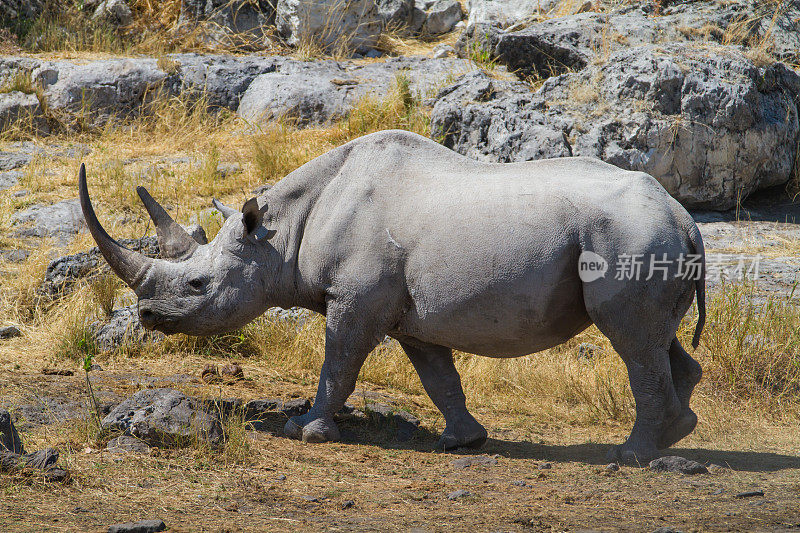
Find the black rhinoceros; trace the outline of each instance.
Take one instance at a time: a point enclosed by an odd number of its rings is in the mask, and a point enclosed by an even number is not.
[[[326,315],[325,357],[315,403],[307,414],[291,418],[284,429],[289,436],[314,443],[340,438],[333,417],[351,393],[365,358],[387,334],[399,341],[419,374],[422,384],[447,421],[439,447],[481,446],[488,433],[467,410],[459,376],[453,362],[452,349],[493,357],[516,357],[555,346],[595,323],[625,361],[636,403],[636,420],[629,438],[613,452],[622,461],[647,461],[691,432],[698,421],[688,402],[702,370],[675,338],[679,324],[697,293],[699,316],[693,343],[696,348],[704,321],[704,246],[691,216],[650,176],[586,158],[566,158],[496,165],[471,160],[421,136],[401,131],[385,131],[358,138],[303,165],[258,197],[247,200],[241,212],[218,205],[227,219],[214,241],[200,246],[140,187],[138,191],[155,223],[164,259],[151,259],[120,246],[102,229],[90,203],[83,165],[80,174],[80,199],[88,227],[111,268],[137,293],[141,324],[167,333],[212,334],[238,329],[272,306],[300,306]]]

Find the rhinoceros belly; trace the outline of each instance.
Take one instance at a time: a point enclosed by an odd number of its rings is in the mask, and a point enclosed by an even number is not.
[[[510,261],[504,264],[495,260],[481,264],[480,258],[471,258],[468,254],[459,261],[452,258],[444,264],[413,276],[408,285],[413,304],[397,326],[397,334],[475,354],[494,357],[514,357],[533,353],[562,343],[587,327],[591,322],[584,305],[582,286],[572,254],[565,254],[560,258],[549,257],[546,261]]]

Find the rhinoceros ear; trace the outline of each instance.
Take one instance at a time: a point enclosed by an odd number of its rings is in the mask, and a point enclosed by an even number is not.
[[[244,205],[242,209],[243,219],[243,223],[245,227],[245,234],[250,235],[259,228],[262,222],[264,210],[260,209],[256,198],[255,197],[248,200]]]

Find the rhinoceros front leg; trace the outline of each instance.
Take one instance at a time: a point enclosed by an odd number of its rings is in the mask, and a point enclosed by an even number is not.
[[[487,431],[467,410],[460,377],[454,365],[452,351],[446,347],[421,343],[417,341],[409,342],[401,341],[401,345],[413,364],[427,393],[436,406],[445,417],[446,427],[436,445],[437,449],[447,450],[462,447],[480,447],[486,442]]]
[[[285,425],[284,432],[288,437],[299,439],[305,442],[322,442],[339,440],[340,432],[332,417],[343,407],[347,399],[353,392],[358,374],[367,356],[384,336],[376,331],[375,316],[363,311],[358,317],[352,311],[344,312],[335,305],[329,305],[327,313],[325,344],[325,356],[315,401],[310,411],[304,415],[292,417]]]

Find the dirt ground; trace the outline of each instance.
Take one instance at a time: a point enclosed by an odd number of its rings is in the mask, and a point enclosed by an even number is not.
[[[30,423],[21,428],[28,449],[54,445],[62,451],[61,463],[73,473],[70,484],[47,484],[33,477],[0,476],[0,531],[105,531],[110,524],[160,517],[175,532],[270,531],[650,531],[669,526],[681,531],[800,531],[800,437],[784,428],[737,428],[724,443],[706,441],[701,430],[669,452],[710,465],[710,473],[691,476],[623,466],[617,471],[607,470],[605,456],[611,445],[622,440],[629,429],[602,421],[588,427],[544,423],[530,416],[473,407],[476,416],[486,425],[491,437],[483,449],[464,453],[497,458],[495,464],[458,467],[452,463],[464,455],[431,451],[443,423],[424,397],[373,387],[369,389],[421,418],[421,429],[410,442],[397,442],[392,429],[361,421],[342,422],[343,443],[306,444],[281,437],[285,416],[279,413],[267,421],[267,431],[248,431],[237,461],[207,449],[152,449],[150,455],[116,454],[102,449],[101,443],[87,445],[80,429],[87,415],[84,376],[48,376],[24,369],[0,372],[0,397],[5,406],[27,407]],[[313,384],[282,380],[252,364],[244,364],[246,380],[232,385],[207,385],[196,379],[203,362],[201,358],[168,364],[136,359],[104,363],[106,370],[93,372],[100,403],[124,397],[143,386],[169,386],[204,398],[313,397]],[[736,497],[751,491],[763,491],[763,496]],[[349,400],[356,406],[362,401],[359,391]],[[452,500],[450,495],[459,489],[469,493]],[[31,414],[40,405],[41,419]]]

